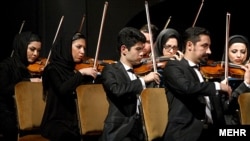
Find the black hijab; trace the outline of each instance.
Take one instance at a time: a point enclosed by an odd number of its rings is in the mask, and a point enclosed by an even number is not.
[[[163,56],[163,48],[166,42],[169,38],[176,38],[178,42],[178,46],[180,51],[181,49],[181,37],[179,33],[175,29],[171,28],[166,28],[168,29],[163,29],[159,34],[157,37],[155,44],[155,56],[158,57]]]
[[[29,42],[36,41],[41,42],[41,41],[40,37],[36,34],[30,31],[26,31],[16,35],[13,41],[13,53],[12,57],[7,58],[6,60],[1,63],[4,64],[8,65],[11,71],[14,81],[17,82],[25,78],[31,77],[31,76],[27,68],[27,67],[29,64],[27,57],[27,53],[28,45],[31,43]]]
[[[247,51],[247,56],[245,62],[242,63],[244,64],[248,61],[250,54],[249,42],[247,38],[245,36],[241,35],[234,35],[229,37],[228,48],[233,44],[236,43],[242,43],[246,45]],[[225,56],[223,53],[223,60],[225,60]]]
[[[51,57],[49,61],[50,63],[46,66],[44,71],[43,74],[43,84],[44,90],[47,90],[49,86],[49,81],[47,71],[48,70],[51,68],[52,68],[56,69],[59,74],[60,77],[63,81],[68,80],[69,76],[70,78],[74,72],[75,68],[75,64],[76,64],[73,59],[72,52],[72,43],[74,40],[81,39],[86,39],[84,35],[78,32],[75,33],[65,34],[64,34],[59,38],[58,42],[56,42],[55,46],[52,47]]]

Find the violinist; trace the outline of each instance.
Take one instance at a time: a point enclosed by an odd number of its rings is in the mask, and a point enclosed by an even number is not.
[[[139,65],[143,57],[143,50],[144,44],[146,40],[145,36],[137,29],[132,27],[124,27],[118,34],[118,43],[117,49],[119,52],[120,60],[116,63],[105,66],[102,72],[102,76],[101,76],[103,87],[106,93],[109,104],[109,111],[107,116],[105,120],[103,132],[102,136],[100,141],[119,141],[123,140],[132,141],[144,141],[145,139],[143,131],[143,126],[139,111],[138,110],[138,101],[137,97],[147,85],[152,82],[159,84],[159,74],[156,72],[151,72],[144,76],[139,78],[132,72],[134,65]]]
[[[201,141],[214,140],[215,135],[213,134],[216,130],[216,126],[222,124],[217,119],[217,118],[213,111],[220,103],[213,102],[213,98],[216,96],[216,92],[222,91],[230,95],[231,93],[231,87],[221,82],[207,82],[203,79],[198,67],[198,64],[204,61],[205,63],[208,59],[208,57],[211,53],[210,47],[211,45],[210,32],[206,29],[202,27],[188,27],[185,31],[182,37],[184,42],[184,57],[180,61],[176,60],[169,61],[164,69],[163,75],[166,89],[166,95],[168,99],[169,108],[168,115],[168,122],[164,136],[164,140],[193,141]],[[210,107],[213,106],[213,109]]]
[[[161,57],[165,57],[170,59],[168,60],[178,60],[182,59],[183,55],[184,54],[180,51],[182,46],[181,36],[178,31],[172,28],[168,28],[162,30],[157,37],[154,48],[156,58]],[[167,62],[168,61],[157,62],[157,69],[160,74],[162,74],[164,68]],[[163,83],[161,83],[160,87],[164,87]],[[162,80],[161,82],[163,82]]]
[[[250,48],[248,39],[245,36],[241,35],[234,35],[229,37],[228,50],[228,59],[230,63],[239,64],[237,65],[242,65],[242,69],[244,70],[243,78],[244,79],[239,82],[241,83],[237,84],[239,81],[236,80],[232,78],[229,78],[229,84],[233,85],[235,87],[233,92],[232,94],[232,98],[230,99],[227,98],[222,100],[225,106],[225,110],[223,111],[226,111],[225,116],[226,120],[226,124],[231,125],[239,125],[240,123],[240,119],[238,111],[239,111],[239,107],[237,99],[240,94],[246,92],[250,92],[250,69],[249,56]],[[228,102],[229,99],[229,104]]]
[[[41,48],[41,39],[37,34],[30,31],[25,31],[15,36],[13,42],[13,53],[12,57],[7,58],[0,63],[0,131],[2,131],[4,141],[12,141],[17,140],[18,127],[17,126],[17,116],[15,106],[14,97],[13,99],[15,86],[18,82],[22,81],[41,82],[41,78],[30,78],[32,77],[27,67],[29,65],[35,62],[39,56]]]
[[[167,62],[167,61],[176,59],[180,60],[183,56],[183,53],[178,49],[181,49],[181,37],[179,33],[174,29],[170,28],[166,29],[163,29],[158,35],[155,42],[154,43],[154,48],[155,56],[157,63],[157,68],[160,73],[161,73]],[[142,59],[142,63],[135,68],[135,72],[140,75],[142,75],[146,74],[152,70],[153,66],[151,57],[147,57],[149,58],[144,58]],[[147,44],[151,44],[146,42],[145,45],[146,48]]]
[[[86,42],[86,38],[82,33],[77,32],[75,33],[67,34],[63,34],[57,43],[52,50],[50,62],[45,68],[43,74],[43,84],[44,96],[46,101],[46,105],[41,124],[41,131],[42,135],[50,140],[57,141],[65,141],[69,139],[73,141],[81,141],[80,130],[78,126],[78,120],[75,99],[76,96],[75,93],[76,88],[81,84],[92,82],[96,78],[97,74],[96,68],[90,67],[77,70],[75,69],[75,65],[80,62],[83,58],[85,54]]]

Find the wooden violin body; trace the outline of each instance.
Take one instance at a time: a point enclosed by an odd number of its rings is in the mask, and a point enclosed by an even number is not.
[[[40,58],[40,59],[35,62],[36,63],[31,64],[27,67],[31,74],[31,75],[35,76],[33,75],[37,76],[41,76],[42,73],[44,69],[47,59],[48,58]]]
[[[94,67],[94,62],[95,62],[93,58],[87,58],[87,57],[80,63],[76,64],[75,69],[78,70],[79,70],[83,68]],[[110,64],[117,63],[117,61],[111,60],[98,60],[97,63],[97,68],[98,72],[102,72],[103,69],[105,65]]]
[[[202,66],[201,65],[200,70],[204,78],[208,79],[221,78],[224,76],[225,70],[224,63],[222,62],[212,62],[211,60],[211,62],[204,66]],[[246,72],[242,69],[241,69],[240,65],[232,64],[234,63],[229,63],[228,74],[230,77],[243,79],[244,78],[244,74]]]
[[[144,64],[143,63],[139,65],[134,67],[134,70],[135,74],[139,75],[143,75],[148,73],[152,71],[153,67],[153,64],[152,63],[148,63]]]
[[[153,62],[151,58],[143,58],[142,61],[143,62],[139,65],[134,67],[134,70],[135,74],[140,75],[142,75],[152,71],[153,69]],[[156,64],[157,68],[161,68],[161,69],[165,68],[166,65],[168,61],[173,60],[173,58],[166,57],[164,56],[160,56],[162,57],[158,57],[154,60],[156,60]]]

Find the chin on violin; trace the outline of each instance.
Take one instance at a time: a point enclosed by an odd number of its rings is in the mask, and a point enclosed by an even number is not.
[[[38,60],[31,64],[27,67],[33,77],[40,77],[41,76],[45,66],[47,59],[48,58],[39,58]]]

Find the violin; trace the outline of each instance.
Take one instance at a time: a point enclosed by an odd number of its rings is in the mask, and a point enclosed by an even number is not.
[[[47,58],[39,58],[38,61],[34,62],[36,63],[31,64],[27,67],[30,72],[32,76],[41,76],[42,73],[45,67],[49,62],[49,61],[51,54],[51,50],[50,48],[49,54]],[[64,18],[64,16],[62,16],[58,26],[57,31],[54,38],[52,45],[54,44],[58,34],[60,28],[63,20]]]
[[[151,71],[152,71],[153,66],[152,62],[150,65],[150,63],[144,64],[143,63],[139,65],[134,67],[134,73],[138,75],[143,75],[150,72]]]
[[[221,78],[224,76],[225,71],[224,62],[219,61],[217,62],[210,61],[205,65],[201,65],[200,70],[204,78],[208,79]],[[236,78],[243,79],[245,71],[241,68],[241,66],[236,64],[230,63],[229,62],[228,72],[230,77]]]
[[[35,76],[39,75],[39,77],[42,73],[46,63],[47,59],[48,58],[39,58],[37,61],[32,64],[31,64],[27,67],[31,74],[32,75],[37,75]]]
[[[134,66],[134,70],[135,74],[140,75],[142,75],[147,73],[151,71],[152,71],[153,67],[153,63],[152,58],[143,58],[141,62],[142,63],[136,66]],[[161,69],[165,68],[165,66],[169,60],[174,60],[174,58],[167,57],[165,56],[160,56],[162,57],[158,57],[155,59],[156,61],[157,68],[163,68]]]
[[[79,70],[83,68],[94,67],[94,62],[96,61],[92,58],[90,58],[86,57],[81,63],[76,64],[75,69],[78,70]],[[105,65],[110,64],[117,63],[117,61],[111,60],[98,60],[97,62],[98,66],[97,64],[97,70],[98,72],[102,72],[103,69]]]

